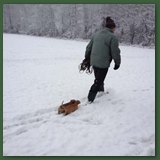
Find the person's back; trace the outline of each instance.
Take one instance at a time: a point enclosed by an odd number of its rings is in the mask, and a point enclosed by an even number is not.
[[[104,28],[104,29],[100,31],[93,36],[93,42],[91,54],[91,65],[96,67],[103,68],[108,68],[110,65],[111,59],[112,61],[111,50],[111,41],[112,39],[116,39],[115,35],[113,34],[111,29],[107,28]]]

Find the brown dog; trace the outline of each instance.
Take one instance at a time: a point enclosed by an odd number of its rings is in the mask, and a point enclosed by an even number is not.
[[[64,113],[64,115],[66,115],[78,109],[78,104],[80,104],[80,101],[79,100],[75,101],[77,100],[71,100],[71,101],[65,104],[64,105],[62,101],[62,105],[58,108],[58,114]]]
[[[58,114],[64,113],[65,111],[65,109],[64,108],[69,105],[72,104],[76,103],[75,102],[75,100],[71,100],[70,102],[63,104],[63,101],[60,107],[58,109]]]
[[[74,111],[78,109],[78,104],[82,103],[78,100],[73,103],[75,104],[66,105],[68,106],[64,107],[65,112],[64,115],[67,115]]]

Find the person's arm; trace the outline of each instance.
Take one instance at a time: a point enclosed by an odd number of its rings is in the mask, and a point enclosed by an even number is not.
[[[86,48],[85,55],[85,59],[90,59],[90,57],[92,49],[93,42],[93,38],[92,38]]]
[[[113,59],[115,63],[115,65],[114,69],[118,69],[120,66],[121,62],[121,58],[119,46],[118,39],[114,36],[111,41],[111,54]]]

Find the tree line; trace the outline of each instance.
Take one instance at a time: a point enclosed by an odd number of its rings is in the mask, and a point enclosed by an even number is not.
[[[74,39],[80,38],[81,39],[90,39],[94,33],[104,28],[105,22],[105,17],[110,16],[115,21],[116,25],[116,31],[115,33],[121,43],[130,44],[136,44],[144,46],[155,46],[155,4],[4,4],[3,7],[3,32],[8,33],[25,34],[29,35],[44,36],[65,38]]]

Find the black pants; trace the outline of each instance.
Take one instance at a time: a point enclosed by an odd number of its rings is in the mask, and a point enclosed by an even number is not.
[[[100,88],[104,87],[103,86],[104,81],[108,71],[108,68],[103,68],[93,67],[94,71],[95,78],[94,83],[91,87],[88,95],[88,100],[93,102],[98,91],[100,91]]]

